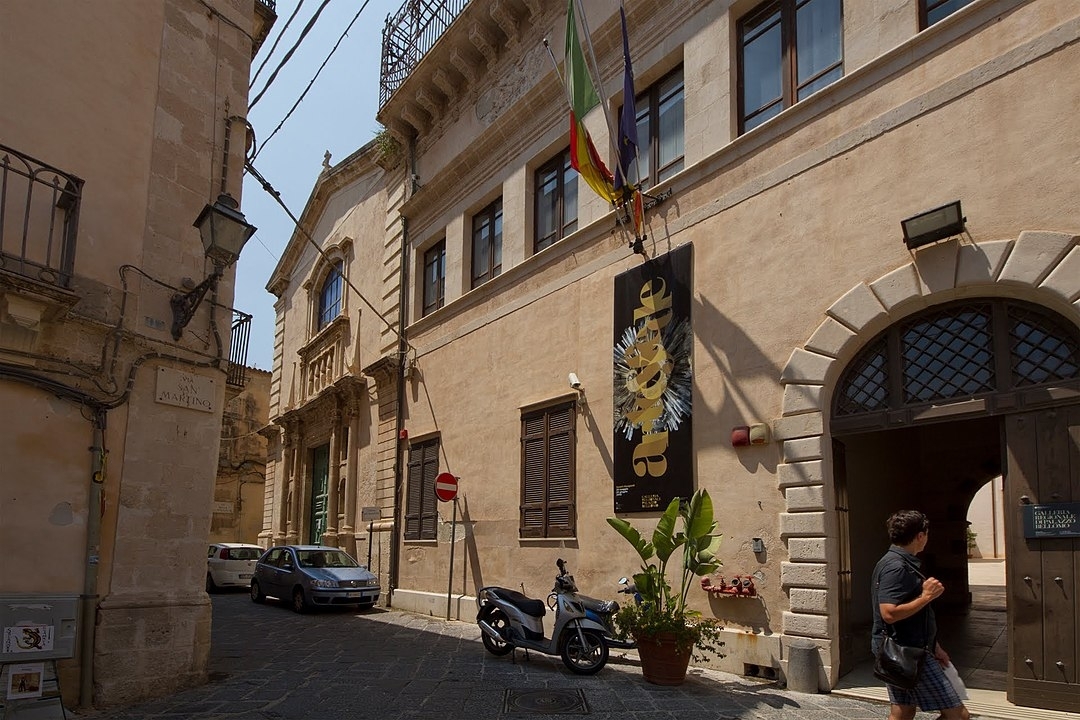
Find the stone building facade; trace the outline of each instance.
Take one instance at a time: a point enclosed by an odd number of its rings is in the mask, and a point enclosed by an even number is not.
[[[78,611],[55,627],[55,646],[71,649],[58,660],[61,691],[67,704],[115,706],[205,681],[212,611],[204,589],[206,542],[209,533],[223,409],[232,392],[230,342],[234,270],[227,269],[177,333],[175,305],[213,271],[194,221],[222,193],[240,198],[250,60],[275,18],[272,1],[249,0],[150,0],[136,3],[4,3],[0,8],[0,173],[3,177],[0,271],[0,471],[0,592],[52,608],[78,602]]]
[[[882,524],[891,511],[915,505],[931,515],[934,532],[926,563],[949,589],[942,609],[967,607],[966,513],[979,488],[1002,476],[1008,575],[1009,697],[1018,704],[1078,710],[1076,543],[1068,527],[1034,537],[1029,520],[1077,506],[1080,406],[1080,213],[1068,169],[1076,164],[1080,13],[1066,0],[693,1],[625,0],[642,165],[633,170],[647,191],[644,238],[570,171],[566,93],[542,39],[548,37],[561,73],[566,4],[478,0],[466,4],[433,44],[385,53],[380,120],[401,145],[399,173],[384,176],[385,206],[377,207],[375,180],[353,201],[322,177],[305,212],[305,227],[326,252],[334,243],[368,259],[344,264],[384,318],[347,353],[368,407],[342,444],[348,408],[339,397],[325,411],[310,403],[310,420],[333,419],[316,442],[330,446],[331,467],[357,465],[356,489],[392,524],[384,582],[394,607],[469,618],[477,588],[495,583],[546,595],[557,556],[567,560],[584,592],[599,596],[636,568],[636,557],[604,520],[618,512],[647,529],[664,494],[706,487],[718,504],[724,574],[752,578],[753,598],[694,593],[692,604],[725,624],[725,655],[712,663],[729,671],[786,673],[791,642],[808,639],[819,647],[819,685],[827,689],[869,657],[869,574],[887,543]],[[663,476],[661,453],[636,457],[651,489],[629,474],[616,424],[624,415],[627,355],[617,318],[630,311],[619,286],[679,255],[691,334],[682,358],[687,452],[675,477]],[[587,49],[602,104],[583,119],[609,167],[623,92],[623,53],[618,1],[585,2]],[[297,419],[319,337],[312,329],[316,301],[297,302],[296,282],[324,282],[317,268],[270,280],[280,299],[275,383]],[[311,441],[272,462],[277,520],[264,531],[308,541]],[[901,222],[933,219],[959,210],[952,228],[923,245]],[[438,471],[459,477],[457,508],[435,502],[429,486]],[[388,20],[388,40],[427,37],[404,10]],[[372,221],[334,239],[353,209]],[[288,251],[299,259],[307,238],[296,235]],[[288,413],[271,411],[288,436]]]
[[[263,432],[268,423],[271,372],[246,367],[242,390],[226,402],[223,417],[218,469],[214,492],[214,505],[209,537],[209,542],[238,542],[255,544],[262,529],[265,476],[266,472],[267,440]]]

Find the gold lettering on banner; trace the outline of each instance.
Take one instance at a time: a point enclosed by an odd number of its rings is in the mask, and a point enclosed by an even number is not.
[[[638,477],[661,477],[666,473],[667,465],[665,455],[668,445],[668,431],[657,429],[655,423],[664,413],[663,397],[675,362],[662,343],[662,331],[672,320],[671,297],[662,278],[645,282],[639,294],[640,306],[634,310],[634,324],[641,322],[633,344],[624,353],[624,358],[633,375],[626,381],[626,387],[635,399],[634,408],[626,413],[627,421],[642,428],[641,440],[633,451],[633,470]]]

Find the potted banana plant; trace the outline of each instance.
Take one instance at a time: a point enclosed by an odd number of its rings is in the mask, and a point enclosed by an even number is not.
[[[706,490],[700,489],[688,500],[676,498],[669,503],[648,540],[624,518],[612,517],[606,521],[634,547],[642,562],[641,572],[634,575],[634,581],[642,602],[621,608],[615,618],[621,637],[633,637],[637,644],[645,681],[665,685],[677,685],[684,682],[690,659],[703,660],[705,651],[719,654],[721,625],[686,605],[694,577],[703,577],[716,571],[723,564],[716,558],[721,538],[716,529],[711,498]],[[675,588],[668,579],[669,567],[680,576]]]

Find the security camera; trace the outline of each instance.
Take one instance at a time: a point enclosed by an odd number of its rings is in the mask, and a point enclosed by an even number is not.
[[[570,387],[576,390],[581,390],[581,381],[575,373],[571,372],[568,377],[569,381]]]

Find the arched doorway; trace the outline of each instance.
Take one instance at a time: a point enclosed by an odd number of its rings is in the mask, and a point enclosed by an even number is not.
[[[1080,327],[1080,285],[1078,236],[1063,233],[1022,232],[1017,239],[973,243],[950,240],[914,254],[913,261],[875,280],[853,286],[829,307],[821,324],[803,346],[795,349],[782,373],[783,399],[781,416],[773,422],[774,437],[781,443],[782,461],[777,469],[778,483],[787,501],[787,512],[779,516],[781,532],[787,544],[788,560],[780,570],[790,601],[781,641],[785,647],[797,636],[810,635],[823,648],[824,672],[833,687],[861,656],[868,656],[869,635],[859,627],[857,613],[868,605],[868,579],[857,577],[857,558],[865,541],[884,537],[880,517],[870,536],[854,536],[850,520],[855,513],[847,473],[849,450],[865,454],[872,443],[890,440],[902,448],[906,442],[922,442],[932,454],[935,441],[954,454],[969,441],[974,443],[989,464],[984,472],[992,472],[992,434],[997,430],[1000,470],[1014,477],[1040,477],[1039,457],[1059,458],[1050,470],[1054,478],[1061,476],[1061,457],[1076,457],[1076,435],[1068,436],[1068,429],[1076,403],[1080,403],[1080,379],[1016,388],[1011,394],[985,391],[994,398],[959,396],[885,416],[891,423],[876,427],[833,427],[833,410],[840,379],[886,330],[925,311],[965,298],[983,298],[990,301],[1013,299],[1040,314],[1044,310],[1063,325],[1066,336]],[[1008,431],[1006,419],[1035,412],[1054,413],[1059,430],[1054,450],[1045,456],[1036,451],[1034,462],[1012,448],[1024,445],[1018,428]],[[964,505],[965,488],[979,481],[977,475],[961,479],[956,504]],[[1029,700],[1023,687],[1015,702],[1037,706],[1044,694],[1037,690]],[[1024,659],[1009,665],[1010,679],[1023,679],[1017,667],[1030,667]],[[1020,498],[1011,487],[1006,502],[1019,504]],[[1012,591],[1020,581],[1029,574],[1009,579]],[[1067,553],[1075,560],[1079,552],[1075,543]],[[1027,547],[1022,531],[1011,534]],[[964,539],[960,534],[958,556],[963,557]],[[909,426],[908,435],[888,435]],[[1020,510],[1015,504],[1014,522],[1019,525]],[[978,466],[979,456],[966,465]],[[963,508],[948,517],[963,516]],[[827,623],[816,622],[826,612]]]
[[[849,542],[845,560],[852,588],[869,588],[869,575],[884,546],[882,520],[897,508],[919,508],[931,517],[933,539],[923,555],[925,572],[943,581],[947,591],[936,604],[943,641],[972,688],[999,690],[1004,679],[1010,700],[1018,704],[1068,710],[1080,710],[1080,699],[1075,668],[1080,661],[1080,612],[1077,608],[1075,566],[1080,560],[1076,541],[1066,537],[1033,538],[1023,530],[1021,503],[1066,510],[1080,507],[1080,459],[1080,405],[1070,389],[1080,383],[1080,330],[1061,315],[1033,304],[1001,298],[974,298],[937,305],[896,322],[865,345],[840,377],[832,403],[831,424],[837,468],[837,492],[846,510],[836,518]],[[972,623],[967,558],[967,509],[979,488],[1002,474],[1011,511],[1006,513],[1006,543],[1010,577],[1006,581],[1007,615],[984,615]],[[871,613],[863,593],[853,592],[842,612],[841,636],[867,638]],[[853,642],[842,647],[841,671],[869,654]]]

